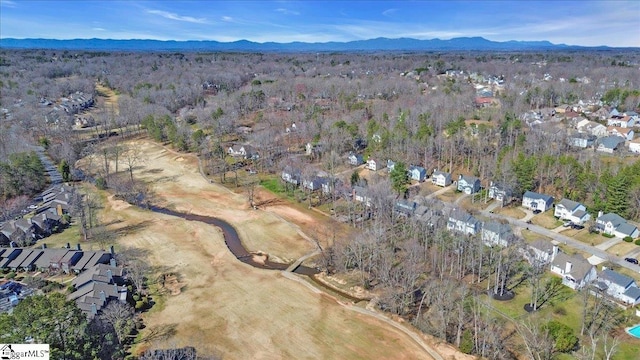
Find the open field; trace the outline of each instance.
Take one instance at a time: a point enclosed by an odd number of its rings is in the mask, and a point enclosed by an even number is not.
[[[617,256],[623,256],[629,252],[633,250],[638,248],[638,246],[633,243],[628,243],[623,241],[607,249],[606,251],[611,254]]]
[[[540,214],[535,215],[531,220],[533,224],[538,225],[544,227],[548,229],[553,229],[563,224],[562,222],[558,220],[553,216],[553,212],[549,210]]]
[[[515,219],[519,219],[524,218],[526,214],[520,209],[516,207],[512,207],[508,206],[509,207],[503,207],[501,208],[499,207],[494,210],[495,213],[510,217]]]
[[[279,272],[256,269],[237,260],[226,247],[218,228],[203,223],[188,221],[133,207],[110,196],[100,215],[114,230],[128,227],[136,231],[120,231],[119,246],[141,249],[157,273],[177,273],[179,285],[173,295],[161,292],[153,285],[156,306],[143,315],[146,328],[139,337],[143,340],[137,351],[154,346],[177,346],[192,345],[204,353],[220,352],[226,359],[344,358],[349,359],[430,359],[429,355],[405,334],[377,319],[351,311],[330,296],[318,294],[297,282],[284,278]],[[209,183],[199,175],[195,157],[175,153],[151,142],[136,141],[148,161],[136,171],[136,176],[153,184],[154,190],[166,207],[180,211],[220,217],[234,225],[248,250],[265,252],[275,259],[294,259],[315,249],[315,244],[307,239],[301,231],[332,226],[331,218],[282,204],[258,210],[249,209],[245,194],[236,194],[221,186]],[[269,192],[259,196],[272,196]],[[295,221],[295,225],[283,219]]]
[[[594,233],[590,233],[586,227],[582,229],[578,230],[569,227],[559,233],[572,237],[580,241],[593,246],[598,245],[606,241],[611,240],[604,237],[599,234]]]

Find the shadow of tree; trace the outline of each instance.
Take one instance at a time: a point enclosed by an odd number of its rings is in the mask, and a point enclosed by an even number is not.
[[[177,324],[164,324],[162,325],[158,325],[148,329],[146,334],[139,340],[142,342],[165,341],[174,336],[175,336],[176,332]]]

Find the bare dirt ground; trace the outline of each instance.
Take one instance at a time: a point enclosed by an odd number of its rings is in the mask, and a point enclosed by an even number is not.
[[[105,222],[113,222],[112,228],[128,228],[118,240],[118,248],[135,247],[147,253],[147,259],[158,274],[172,274],[162,294],[153,295],[156,305],[143,316],[146,327],[140,336],[143,341],[136,351],[151,347],[194,346],[204,354],[219,353],[226,359],[285,359],[296,358],[319,359],[430,359],[429,355],[405,334],[380,320],[348,310],[331,297],[313,292],[299,283],[283,277],[280,272],[257,269],[238,261],[225,246],[222,235],[217,228],[203,223],[188,221],[126,205],[110,196],[101,215]],[[315,250],[315,244],[303,235],[302,231],[329,226],[321,221],[328,218],[318,214],[303,212],[294,206],[278,205],[259,210],[250,209],[245,196],[233,193],[218,185],[209,183],[199,175],[195,157],[175,153],[149,141],[139,140],[135,144],[142,149],[146,162],[136,170],[136,177],[144,178],[152,184],[157,195],[167,207],[181,211],[219,217],[235,225],[248,251],[263,251],[272,258],[293,259]]]

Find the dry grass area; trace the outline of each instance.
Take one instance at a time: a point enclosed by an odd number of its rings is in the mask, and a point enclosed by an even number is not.
[[[522,229],[521,232],[521,236],[528,242],[532,242],[538,239],[542,239],[546,241],[551,241],[552,239],[542,235],[540,235],[532,231],[524,229]]]
[[[510,217],[516,219],[520,219],[526,216],[525,212],[520,209],[516,207],[499,207],[494,210],[495,213]]]
[[[638,248],[638,246],[633,243],[628,243],[623,241],[607,249],[606,251],[611,254],[617,256],[623,256],[629,252],[633,250]]]
[[[540,214],[535,215],[531,220],[533,224],[538,225],[544,227],[548,229],[554,229],[563,224],[563,223],[555,218],[552,211],[547,211]]]
[[[456,193],[456,191],[452,188],[449,189],[443,193],[436,195],[437,198],[442,201],[447,202],[454,202],[458,197],[464,195],[461,193]],[[441,189],[443,188],[438,188]]]
[[[105,86],[101,84],[97,83],[96,86],[96,91],[102,95],[103,100],[101,100],[102,104],[100,104],[99,108],[110,109],[108,110],[113,110],[116,115],[119,113],[118,102],[118,96],[112,89]]]
[[[589,232],[586,226],[584,229],[577,230],[568,227],[560,232],[561,234],[572,237],[580,241],[593,246],[598,245],[607,241],[611,239],[609,239],[604,237],[598,234],[594,233],[589,233]]]
[[[225,359],[285,359],[296,358],[319,359],[430,359],[425,351],[405,334],[377,319],[350,311],[330,296],[314,293],[304,286],[281,276],[279,272],[257,269],[238,261],[225,246],[222,235],[216,227],[139,209],[110,197],[101,215],[105,221],[113,221],[113,228],[133,227],[137,231],[121,231],[122,235],[118,240],[118,246],[138,248],[147,253],[146,260],[156,268],[157,274],[175,274],[179,290],[155,296],[156,306],[143,315],[146,328],[140,335],[142,342],[137,351],[154,346],[194,346],[204,354],[221,353]],[[332,228],[332,219],[283,204],[259,210],[250,209],[245,196],[236,194],[217,184],[210,184],[199,175],[195,157],[175,153],[149,141],[139,140],[135,143],[143,152],[146,163],[136,171],[136,175],[152,184],[157,195],[168,208],[222,218],[236,227],[247,249],[251,251],[259,250],[279,259],[294,259],[316,248],[303,234],[309,229]],[[448,349],[455,356],[455,350]]]

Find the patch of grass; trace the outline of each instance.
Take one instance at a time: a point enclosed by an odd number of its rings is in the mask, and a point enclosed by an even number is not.
[[[518,208],[514,207],[503,207],[501,208],[499,207],[494,210],[495,213],[510,217],[516,219],[521,219],[526,216],[525,212]]]
[[[542,226],[548,229],[554,229],[563,224],[563,222],[556,219],[553,215],[552,211],[547,211],[537,215],[532,218],[532,223],[536,225]]]
[[[621,242],[607,249],[606,251],[611,254],[617,256],[623,256],[629,252],[637,248],[637,245],[636,245],[632,243]]]
[[[534,232],[529,230],[523,229],[521,232],[522,237],[528,242],[532,242],[538,239],[542,239],[547,241],[551,241],[552,239],[545,236],[540,235]]]
[[[275,178],[270,178],[272,179],[264,179],[260,180],[260,185],[262,186],[271,192],[278,194],[281,194],[285,192],[285,189],[283,185],[279,180]]]
[[[584,229],[578,230],[570,228],[561,231],[560,233],[564,235],[572,237],[580,241],[593,246],[598,245],[606,241],[607,240],[598,234],[594,233],[590,233],[586,227]]]
[[[79,227],[76,223],[72,221],[71,225],[59,233],[56,233],[50,236],[37,241],[31,248],[40,248],[42,244],[46,244],[50,248],[58,248],[65,247],[68,242],[72,247],[81,242],[81,236],[79,232]]]
[[[455,199],[462,193],[456,193],[454,189],[449,189],[443,193],[436,196],[439,200],[446,202],[451,202],[455,201]]]

